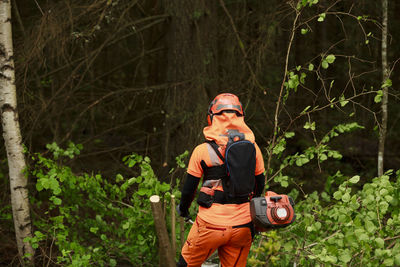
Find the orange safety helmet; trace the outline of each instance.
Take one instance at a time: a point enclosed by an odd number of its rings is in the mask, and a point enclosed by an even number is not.
[[[244,113],[242,105],[237,96],[233,94],[229,93],[223,93],[218,95],[217,95],[211,103],[208,109],[207,120],[209,125],[213,124],[212,123],[213,116],[222,114],[224,112],[234,112],[239,116],[244,116]]]

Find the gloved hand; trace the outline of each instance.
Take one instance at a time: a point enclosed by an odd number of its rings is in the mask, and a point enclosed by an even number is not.
[[[180,206],[180,203],[176,208],[178,215],[182,217],[191,219],[189,214],[189,210],[188,209],[182,210]]]

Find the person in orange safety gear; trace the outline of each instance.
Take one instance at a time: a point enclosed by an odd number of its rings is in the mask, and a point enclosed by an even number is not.
[[[244,121],[244,115],[243,108],[237,96],[233,94],[225,93],[217,95],[209,107],[207,117],[208,125],[202,130],[206,141],[195,148],[191,156],[188,167],[186,180],[183,186],[181,200],[177,210],[181,217],[189,217],[189,208],[195,196],[199,182],[203,176],[203,186],[206,181],[214,181],[212,187],[215,193],[211,207],[199,206],[199,211],[182,249],[180,258],[177,264],[178,267],[187,266],[191,267],[200,266],[217,248],[219,258],[223,267],[238,266],[236,267],[246,266],[247,258],[254,235],[254,228],[250,214],[249,198],[244,201],[226,200],[223,193],[223,188],[217,177],[209,177],[212,169],[223,164],[223,163],[209,143],[213,140],[218,146],[222,156],[228,141],[228,131],[236,131],[244,134],[245,138],[254,144],[256,153],[256,160],[254,176],[255,182],[254,197],[260,196],[264,188],[264,161],[260,150],[255,141],[254,134]]]

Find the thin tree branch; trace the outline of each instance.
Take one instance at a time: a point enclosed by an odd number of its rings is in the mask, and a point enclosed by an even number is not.
[[[273,136],[272,141],[270,146],[271,150],[269,153],[267,165],[266,171],[267,170],[265,179],[267,182],[272,156],[272,151],[275,145],[278,129],[278,116],[280,108],[282,98],[285,87],[285,84],[288,72],[289,58],[291,49],[293,42],[294,37],[295,35],[296,25],[300,15],[300,11],[293,7],[296,13],[296,15],[292,25],[292,29],[290,39],[287,50],[285,62],[285,68],[284,75],[282,81],[278,98],[275,111],[274,120],[274,125]]]

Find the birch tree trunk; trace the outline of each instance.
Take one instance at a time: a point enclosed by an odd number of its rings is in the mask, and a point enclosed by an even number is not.
[[[31,223],[29,207],[27,184],[27,179],[23,172],[26,166],[25,160],[23,152],[22,141],[18,119],[16,95],[15,78],[13,55],[11,16],[11,5],[10,0],[2,0],[0,3],[0,104],[3,135],[8,160],[11,195],[11,201],[18,251],[21,258],[27,253],[29,254],[28,260],[33,264],[33,259],[34,251],[32,247],[29,243],[22,241],[27,237],[31,237]]]
[[[383,175],[384,169],[384,161],[385,141],[387,130],[387,125],[388,113],[387,109],[388,101],[388,86],[384,86],[382,89],[382,101],[381,106],[382,114],[382,118],[379,137],[378,160],[378,176]],[[386,82],[389,78],[389,73],[387,61],[387,31],[388,25],[387,27],[388,15],[388,0],[382,0],[382,45],[381,49],[382,65],[382,75],[383,80],[382,84],[386,84]]]

